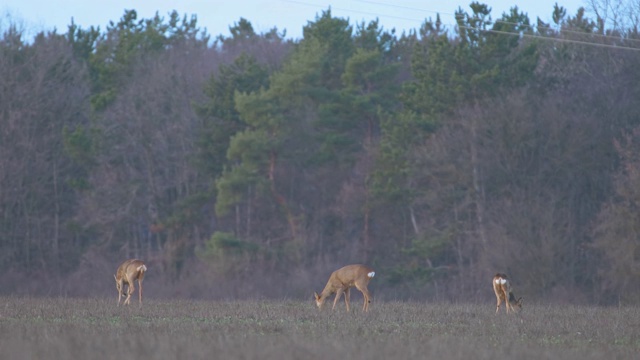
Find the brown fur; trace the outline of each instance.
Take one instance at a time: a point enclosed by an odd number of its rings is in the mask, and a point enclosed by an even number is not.
[[[507,315],[510,311],[515,312],[516,307],[519,311],[522,307],[522,297],[516,299],[512,291],[510,282],[505,274],[497,273],[493,278],[493,288],[497,299],[497,303],[496,314],[498,314],[501,303],[504,301]]]
[[[130,302],[131,296],[135,291],[134,281],[137,280],[139,287],[139,303],[142,304],[142,282],[147,268],[143,261],[136,259],[130,259],[125,261],[119,266],[115,275],[114,276],[116,283],[116,287],[119,295],[118,300],[118,304],[119,306],[124,290],[124,284],[128,285],[127,295],[124,304],[128,305]]]
[[[368,311],[369,305],[371,301],[371,296],[367,288],[368,284],[375,273],[373,269],[364,265],[357,264],[353,265],[348,265],[333,272],[330,277],[324,289],[320,295],[314,293],[317,307],[321,309],[327,297],[336,292],[336,295],[333,304],[333,308],[335,311],[336,304],[344,292],[347,311],[350,311],[350,288],[355,286],[364,295],[364,300],[363,311]]]

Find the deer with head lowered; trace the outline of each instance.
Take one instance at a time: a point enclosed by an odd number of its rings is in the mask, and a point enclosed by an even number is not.
[[[142,304],[142,282],[147,268],[143,261],[136,259],[130,259],[125,261],[119,266],[115,275],[114,276],[116,283],[116,287],[119,295],[118,300],[118,304],[119,306],[124,290],[124,284],[128,285],[126,296],[124,303],[126,305],[130,304],[131,296],[135,290],[134,281],[138,280],[139,290],[139,303]]]
[[[517,311],[513,308],[521,309],[523,300],[522,297],[516,299],[512,291],[510,282],[505,274],[497,273],[493,278],[493,288],[497,299],[497,303],[496,314],[498,313],[502,302],[506,303],[505,304],[507,315],[510,311],[513,312]]]
[[[371,301],[371,296],[367,288],[368,283],[376,275],[373,269],[364,265],[357,264],[355,265],[348,265],[337,270],[332,273],[324,289],[320,295],[314,293],[316,304],[321,310],[324,303],[327,298],[334,293],[336,294],[333,304],[333,310],[344,292],[345,297],[346,309],[350,312],[350,288],[355,287],[363,294],[364,300],[363,311],[367,312]]]

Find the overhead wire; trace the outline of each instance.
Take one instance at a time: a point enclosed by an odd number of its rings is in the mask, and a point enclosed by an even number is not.
[[[358,2],[395,8],[430,13],[442,14],[452,16],[456,16],[456,13],[434,11],[420,8],[375,1],[369,0],[353,0]],[[588,35],[604,39],[617,40],[622,40],[640,43],[640,39],[623,39],[617,36],[594,33],[588,33]],[[495,24],[499,23],[527,28],[534,30],[540,28],[536,25],[519,23],[506,21],[498,19],[494,21]],[[553,27],[549,25],[543,29],[548,29],[570,34],[585,35],[585,32],[562,28],[559,26]]]
[[[600,43],[585,41],[569,39],[551,37],[532,34],[526,33],[519,33],[496,30],[491,29],[487,30],[479,30],[476,28],[464,26],[460,26],[463,28],[481,31],[482,32],[487,32],[514,36],[518,36],[560,42],[572,43],[585,45],[599,47],[612,48],[622,50],[640,51],[640,48],[629,47],[625,46],[616,45]]]
[[[513,32],[490,29],[484,29],[456,24],[446,23],[442,24],[446,26],[455,26],[465,29],[498,34],[531,38],[542,40],[576,44],[599,47],[611,48],[621,50],[640,51],[640,48],[618,45],[607,44],[589,41],[570,39],[532,34],[521,31]],[[360,14],[380,17],[391,18],[400,20],[413,21],[420,23],[424,22],[424,18],[419,19],[380,13],[331,6],[331,9]],[[611,41],[640,42],[638,39],[629,39],[613,36],[594,33],[588,33],[566,29],[555,29],[550,27],[544,29],[549,29],[569,34],[586,35]],[[368,0],[355,0],[360,2],[423,12],[448,15],[457,15],[453,13],[440,12],[411,7]],[[325,6],[297,0],[280,0],[285,2],[308,6],[320,9]],[[533,30],[537,29],[537,26],[498,20],[494,23],[502,23],[526,28],[529,27]]]
[[[423,19],[411,18],[404,17],[391,15],[386,14],[382,15],[378,13],[362,11],[360,10],[348,9],[339,7],[331,6],[331,9],[335,9],[337,10],[356,13],[360,14],[376,16],[378,17],[383,16],[388,18],[392,18],[402,20],[421,22],[423,21]],[[280,0],[285,2],[298,4],[300,5],[304,5],[316,8],[324,8],[324,6],[310,3],[302,1],[290,0]]]

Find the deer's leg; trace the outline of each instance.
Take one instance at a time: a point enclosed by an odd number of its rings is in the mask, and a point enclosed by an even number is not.
[[[364,299],[363,311],[368,311],[371,296],[366,285],[362,285],[356,284],[356,288],[361,292],[362,292]]]
[[[124,305],[128,305],[130,301],[131,291],[132,286],[129,284],[127,284],[127,290],[125,294],[125,299],[123,303]]]
[[[372,297],[369,292],[367,288],[365,288],[366,294],[366,301],[365,306],[366,304],[365,311],[367,311],[368,312],[370,304],[372,300],[371,299]]]
[[[498,314],[501,303],[501,299],[499,295],[497,294],[496,293],[497,301],[496,314]]]
[[[135,292],[134,280],[133,279],[129,279],[128,288],[128,292],[127,297],[125,301],[125,304],[130,304],[132,294]]]
[[[126,304],[129,305],[131,301],[131,297],[132,295],[135,291],[135,287],[132,282],[129,286],[128,290],[128,294],[126,300]]]
[[[142,279],[138,279],[139,289],[139,302],[141,306],[142,304],[142,294],[143,290],[142,283]]]
[[[336,293],[335,298],[333,304],[332,310],[335,310],[336,305],[342,295],[342,294],[344,291],[345,290],[341,288],[336,291]]]
[[[345,291],[345,300],[347,311],[350,311],[350,288],[347,288]]]
[[[123,295],[123,288],[124,284],[121,284],[118,290],[118,306],[120,305],[121,299]]]

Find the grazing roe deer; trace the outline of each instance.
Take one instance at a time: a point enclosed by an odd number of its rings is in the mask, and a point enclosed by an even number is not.
[[[332,273],[324,289],[320,295],[314,293],[317,307],[321,309],[327,297],[336,292],[332,310],[335,310],[336,305],[344,291],[345,297],[346,309],[350,312],[350,288],[355,286],[364,295],[364,302],[363,311],[367,312],[371,301],[371,296],[367,288],[368,283],[376,275],[373,269],[364,265],[358,264],[353,265],[348,265],[337,270]]]
[[[119,266],[115,275],[114,276],[116,283],[116,287],[119,295],[118,300],[118,306],[120,305],[121,297],[122,299],[125,284],[128,285],[127,296],[123,304],[130,304],[131,295],[135,292],[134,280],[138,280],[139,289],[139,303],[142,304],[142,282],[147,268],[143,261],[136,259],[130,259],[125,261]]]
[[[497,273],[493,278],[493,287],[497,300],[496,315],[499,311],[499,309],[502,302],[505,302],[506,309],[506,313],[515,312],[514,306],[521,310],[522,306],[522,297],[516,299],[512,291],[510,282],[505,274]]]

